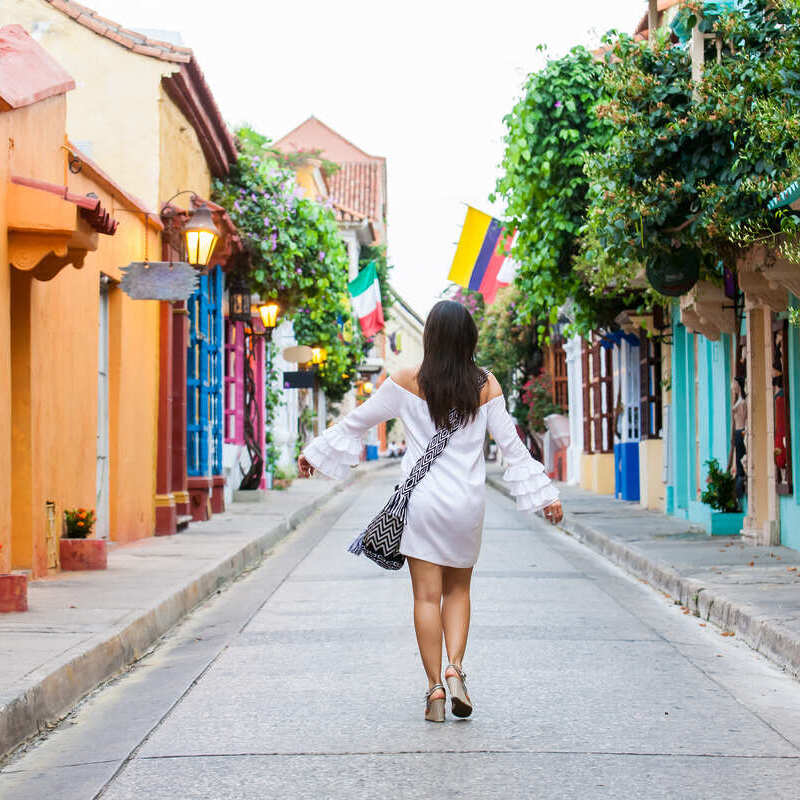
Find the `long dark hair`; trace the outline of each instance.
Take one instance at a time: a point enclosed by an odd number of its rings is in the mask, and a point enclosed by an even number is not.
[[[454,408],[461,414],[462,423],[474,419],[480,405],[481,388],[486,381],[486,373],[475,364],[474,357],[478,336],[477,326],[464,306],[454,301],[443,300],[435,304],[427,316],[423,334],[424,357],[417,376],[417,381],[437,430],[448,425],[449,411]]]

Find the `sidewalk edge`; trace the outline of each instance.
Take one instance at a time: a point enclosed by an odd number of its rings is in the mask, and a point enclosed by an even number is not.
[[[15,750],[65,716],[82,698],[140,658],[164,635],[201,602],[252,566],[315,511],[325,505],[334,497],[376,469],[356,470],[352,475],[332,486],[323,494],[295,510],[260,536],[243,545],[237,552],[224,558],[204,573],[193,578],[155,606],[146,610],[119,629],[108,631],[104,639],[102,634],[83,652],[68,659],[16,696],[0,706],[0,763]],[[390,465],[379,462],[377,468]]]
[[[735,632],[742,641],[796,678],[800,678],[800,639],[777,622],[759,615],[746,605],[730,600],[717,589],[708,589],[698,580],[684,577],[671,567],[655,561],[629,545],[619,542],[566,514],[559,528],[636,577],[644,580],[653,587],[667,594],[682,606],[688,607],[693,614],[727,631]],[[514,499],[500,480],[487,475],[487,484],[510,499]]]

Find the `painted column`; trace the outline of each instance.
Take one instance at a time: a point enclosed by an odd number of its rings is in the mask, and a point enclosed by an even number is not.
[[[584,424],[582,350],[583,341],[580,336],[575,336],[563,345],[566,353],[568,384],[570,443],[567,452],[567,483],[572,484],[579,484],[581,480],[581,466],[584,444]]]
[[[272,426],[272,431],[275,445],[279,451],[278,464],[285,469],[292,469],[295,463],[294,454],[294,449],[297,438],[299,409],[298,408],[298,391],[294,389],[282,389],[282,376],[284,371],[290,371],[296,369],[296,365],[285,360],[282,355],[284,349],[297,344],[294,335],[292,321],[286,320],[276,327],[274,334],[274,339],[276,346],[275,366],[277,371],[276,388],[282,392],[282,401],[276,410]]]
[[[780,508],[781,544],[800,551],[800,332],[796,326],[790,324],[788,335],[788,376],[786,376],[789,397],[792,475],[792,493],[779,498]],[[800,304],[796,296],[791,297],[791,306],[796,308]]]
[[[159,302],[159,381],[158,404],[158,444],[156,472],[155,521],[155,536],[161,536],[175,534],[177,521],[174,496],[172,492],[172,467],[173,395],[173,331],[172,308],[170,302]]]
[[[747,457],[747,497],[748,507],[742,530],[742,536],[756,544],[769,545],[779,544],[778,502],[775,489],[774,434],[774,410],[771,368],[772,360],[772,330],[770,309],[762,305],[756,305],[746,298],[746,328],[747,340],[746,351],[747,367],[746,390],[748,398],[748,421],[746,437]]]

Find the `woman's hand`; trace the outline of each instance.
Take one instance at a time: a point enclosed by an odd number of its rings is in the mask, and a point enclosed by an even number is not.
[[[557,500],[544,508],[543,513],[545,518],[551,523],[556,524],[560,522],[563,518],[563,509],[560,500]]]
[[[307,478],[314,474],[314,468],[303,455],[300,455],[297,462],[298,466],[298,471],[299,477],[303,478]]]

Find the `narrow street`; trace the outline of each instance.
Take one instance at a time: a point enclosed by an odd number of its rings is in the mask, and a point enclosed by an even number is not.
[[[0,795],[4,800],[170,798],[347,798],[452,796],[474,798],[732,798],[789,797],[800,770],[800,693],[795,683],[737,640],[724,637],[561,533],[515,511],[511,502],[488,487],[484,545],[473,583],[473,627],[465,665],[477,711],[471,719],[436,725],[422,721],[424,683],[414,640],[407,573],[389,574],[344,549],[396,480],[394,469],[373,474],[323,507],[253,571],[204,604],[126,675],[94,693],[59,727],[7,766],[0,776]]]

